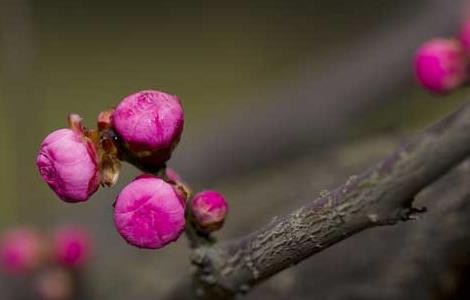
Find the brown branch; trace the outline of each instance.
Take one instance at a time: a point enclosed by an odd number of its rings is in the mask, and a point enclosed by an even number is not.
[[[462,286],[458,286],[464,272],[468,272],[470,237],[470,220],[468,216],[470,212],[470,187],[468,183],[470,178],[470,159],[467,159],[451,172],[419,194],[417,201],[430,205],[430,213],[417,223],[406,238],[400,241],[401,246],[396,256],[386,264],[381,273],[380,277],[372,281],[368,278],[351,286],[344,286],[331,294],[330,299],[340,300],[347,299],[358,299],[362,300],[377,299],[462,299],[468,297],[455,297],[455,295]]]
[[[428,129],[366,173],[360,176],[353,176],[342,186],[331,192],[326,192],[310,203],[287,216],[278,219],[260,230],[240,239],[217,246],[209,247],[201,247],[195,250],[192,256],[193,263],[199,266],[196,276],[197,294],[204,299],[225,299],[240,293],[245,293],[254,285],[328,247],[362,230],[381,225],[392,225],[398,221],[412,218],[421,211],[411,206],[414,197],[417,193],[466,157],[470,152],[470,105],[466,105],[434,126]]]

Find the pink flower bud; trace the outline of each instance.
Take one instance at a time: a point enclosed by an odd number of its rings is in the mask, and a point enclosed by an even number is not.
[[[59,229],[54,233],[53,240],[54,254],[56,261],[57,261],[64,266],[75,268],[83,266],[86,263],[90,256],[91,248],[91,238],[86,230],[77,226],[68,226]]]
[[[132,159],[142,165],[149,167],[161,167],[171,156],[172,151],[179,141],[183,129],[184,121],[183,109],[178,97],[163,92],[152,90],[146,90],[135,93],[124,98],[114,111],[112,117],[112,121],[113,127],[118,135],[122,138]]]
[[[67,202],[75,202],[86,201],[97,189],[100,182],[96,149],[92,142],[78,132],[71,129],[59,129],[48,135],[41,144],[39,153],[37,159],[37,166],[42,177],[60,198]]]
[[[470,54],[470,19],[466,21],[461,28],[459,36],[459,38],[461,42],[467,53],[468,54]]]
[[[466,80],[468,59],[460,42],[454,39],[450,39],[436,38],[424,43],[417,51],[414,58],[414,69],[416,78],[423,87],[431,91],[439,93],[445,92],[454,89],[460,85]]]
[[[31,271],[39,264],[41,256],[41,243],[39,234],[35,231],[24,228],[18,228],[16,229],[10,229],[3,233],[0,239],[0,260],[3,270],[11,274],[24,274]]]
[[[185,214],[184,195],[170,184],[158,177],[150,175],[144,175],[138,177],[123,189],[118,196],[115,203],[114,214],[114,221],[118,231],[127,242],[133,245],[141,248],[158,249],[178,239],[184,229],[185,223]]]
[[[222,226],[228,211],[228,205],[223,195],[216,191],[208,190],[199,193],[195,195],[191,202],[191,207],[192,213],[195,223],[201,230],[209,232],[215,231],[221,228]]]

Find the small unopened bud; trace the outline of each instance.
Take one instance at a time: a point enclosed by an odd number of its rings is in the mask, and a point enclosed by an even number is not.
[[[121,236],[130,244],[140,248],[158,249],[178,239],[184,229],[185,223],[185,200],[183,194],[176,188],[162,179],[158,177],[150,175],[143,175],[138,177],[123,189],[118,196],[115,203],[114,212],[114,221],[117,229]]]
[[[461,43],[455,39],[451,39],[435,38],[425,43],[416,51],[414,59],[414,67],[415,75],[419,83],[425,88],[433,92],[442,93],[452,90],[463,84],[467,77],[467,73],[468,59]]]
[[[162,167],[167,160],[171,157],[171,153],[178,143],[183,129],[184,119],[183,109],[178,97],[160,91],[150,90],[145,90],[130,95],[123,99],[113,112],[112,119],[113,128],[123,141],[129,156],[130,160],[136,162],[138,165],[156,169]]]
[[[215,231],[221,228],[225,220],[226,216],[228,212],[228,205],[223,195],[216,191],[208,190],[199,193],[194,196],[191,202],[191,210],[194,221],[197,227],[201,230],[206,232],[210,232]]]
[[[91,238],[86,230],[77,226],[68,226],[59,229],[55,232],[53,238],[54,256],[57,262],[66,267],[77,268],[82,266],[89,260],[91,249]]]
[[[86,201],[96,191],[100,183],[97,150],[92,140],[83,134],[75,115],[71,115],[71,125],[72,129],[60,129],[53,132],[46,137],[41,144],[39,153],[36,162],[41,176],[57,195],[63,200],[67,202],[75,202]]]
[[[3,270],[8,273],[13,274],[25,274],[35,269],[39,265],[42,254],[42,248],[40,235],[36,231],[25,228],[9,229],[3,233],[0,239],[0,262]]]

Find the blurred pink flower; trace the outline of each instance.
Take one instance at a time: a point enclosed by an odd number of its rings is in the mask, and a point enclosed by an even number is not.
[[[91,239],[87,230],[78,226],[66,226],[61,228],[60,228],[54,233],[53,240],[54,257],[59,263],[67,267],[72,267],[74,268],[83,266],[87,261],[91,254]]]
[[[460,30],[459,38],[461,42],[467,53],[468,54],[470,54],[470,19],[468,19],[462,26]]]
[[[445,92],[454,89],[463,83],[467,77],[467,71],[468,59],[460,42],[455,39],[451,39],[435,38],[425,43],[416,51],[414,59],[414,67],[415,75],[419,83],[425,88],[431,91],[439,93]]]
[[[7,230],[0,236],[0,261],[4,271],[11,274],[24,274],[33,270],[38,265],[41,258],[41,239],[38,233],[33,230],[25,228],[16,228]]]

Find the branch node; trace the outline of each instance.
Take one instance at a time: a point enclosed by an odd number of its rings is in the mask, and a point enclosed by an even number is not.
[[[417,220],[421,218],[421,215],[428,211],[426,207],[417,208],[413,207],[411,207],[401,211],[400,218],[402,221]]]

